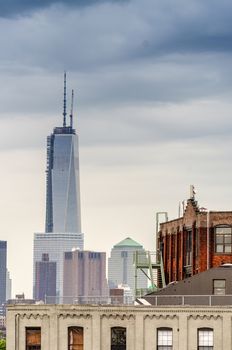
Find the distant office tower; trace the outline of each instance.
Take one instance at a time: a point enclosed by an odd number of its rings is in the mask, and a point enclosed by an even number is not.
[[[34,238],[34,261],[33,268],[34,298],[39,295],[39,286],[36,280],[36,262],[43,262],[42,258],[43,254],[48,254],[50,261],[56,262],[56,296],[62,296],[63,292],[63,272],[64,252],[69,251],[73,248],[83,249],[83,235],[81,231],[80,199],[79,176],[78,136],[73,128],[73,111],[71,106],[70,122],[67,126],[66,115],[66,73],[64,79],[64,97],[63,126],[54,128],[53,133],[47,138],[47,165],[46,206],[46,216],[45,233],[35,233]],[[72,107],[73,105],[73,91],[72,93]]]
[[[7,268],[6,275],[6,300],[8,300],[12,298],[12,281],[10,277],[10,273]]]
[[[75,248],[83,249],[83,234],[73,233],[35,233],[34,236],[34,299],[39,292],[38,290],[39,286],[36,280],[35,274],[36,270],[36,262],[42,262],[43,254],[48,254],[51,261],[56,262],[56,296],[63,296],[63,273],[64,257],[64,253],[71,250]]]
[[[108,261],[108,282],[110,288],[114,288],[121,284],[128,285],[134,295],[135,283],[135,268],[133,262],[134,251],[144,251],[143,246],[135,241],[128,237],[114,246],[111,251],[111,255]],[[138,288],[147,288],[147,279],[145,275],[140,271],[138,271]]]
[[[47,296],[55,296],[56,294],[56,262],[52,261],[49,261],[49,254],[45,253],[47,254],[42,254],[42,261],[36,261],[35,271],[36,281],[36,286],[37,286],[36,290],[35,299],[38,300],[45,300]]]
[[[47,186],[46,209],[46,223],[45,232],[57,232],[68,233],[72,232],[81,233],[80,195],[79,180],[79,163],[78,140],[78,136],[73,128],[72,115],[72,111],[70,117],[70,125],[66,126],[66,79],[65,77],[64,90],[64,98],[63,127],[56,127],[51,135],[47,139]]]
[[[7,266],[6,268],[7,262],[7,242],[5,241],[0,241],[0,305],[1,305],[6,302],[6,278]]]
[[[64,268],[64,290],[63,295],[66,296],[76,297],[79,296],[88,297],[92,296],[97,298],[99,297],[108,295],[108,290],[106,278],[106,253],[102,252],[85,251],[81,251],[75,250],[76,251],[67,252],[65,253]]]

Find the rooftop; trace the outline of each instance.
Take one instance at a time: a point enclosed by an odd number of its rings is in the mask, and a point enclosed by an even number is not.
[[[127,237],[127,238],[119,242],[118,244],[114,245],[114,248],[127,247],[140,248],[144,247],[143,246],[129,237]]]
[[[74,129],[70,126],[65,126],[61,127],[55,127],[53,131],[54,134],[75,134],[75,129]]]

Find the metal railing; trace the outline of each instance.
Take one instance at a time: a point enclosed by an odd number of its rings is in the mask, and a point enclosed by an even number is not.
[[[119,295],[115,296],[67,296],[63,297],[57,296],[45,296],[45,304],[80,304],[85,305],[83,304],[100,305],[108,305],[106,304],[114,305],[118,305],[123,304],[130,305],[134,303],[134,297],[132,296],[122,295]]]
[[[140,300],[145,299],[149,304],[157,306],[193,306],[198,306],[196,305],[203,306],[232,306],[232,295],[149,295],[139,298]]]
[[[160,262],[160,253],[158,252],[159,253],[152,251],[138,251],[140,250],[136,251],[135,260],[135,261],[138,265],[142,265],[157,264]]]

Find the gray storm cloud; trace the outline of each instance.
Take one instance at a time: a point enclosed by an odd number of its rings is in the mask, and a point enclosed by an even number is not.
[[[197,112],[202,118],[200,130],[191,111],[185,116],[180,111],[180,119],[175,112],[180,104],[192,106],[194,101],[209,101],[208,107],[213,100],[230,99],[232,80],[231,39],[232,31],[229,14],[232,6],[228,1],[192,1],[186,2],[178,0],[174,4],[169,0],[157,1],[149,0],[136,1],[84,2],[90,7],[83,7],[81,2],[68,1],[62,2],[45,2],[53,7],[39,8],[39,2],[33,2],[33,12],[29,15],[5,18],[0,19],[0,32],[5,34],[0,37],[0,69],[2,85],[2,91],[0,95],[1,112],[0,117],[5,118],[9,112],[13,118],[19,118],[23,115],[29,119],[44,120],[61,114],[62,104],[62,71],[68,70],[69,87],[78,90],[76,98],[79,113],[84,117],[84,139],[86,143],[119,143],[148,142],[193,137],[209,134],[228,132],[231,123],[224,110],[222,114],[226,121],[226,128],[217,125],[217,117],[213,112],[210,119],[215,121],[209,124],[204,108],[202,113]],[[28,2],[15,2],[15,11],[21,13],[32,4]],[[168,109],[168,104],[174,108]]]
[[[35,0],[32,1],[28,0],[9,0],[7,1],[1,1],[0,6],[0,17],[8,17],[20,15],[29,15],[33,12],[37,10],[47,8],[54,5],[60,5],[64,4],[65,6],[82,7],[86,7],[104,2],[123,2],[127,0],[45,0],[47,1]]]

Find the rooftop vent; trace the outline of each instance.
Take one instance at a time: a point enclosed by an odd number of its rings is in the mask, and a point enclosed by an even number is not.
[[[221,267],[228,268],[232,268],[232,263],[224,263],[226,264],[222,264]]]

